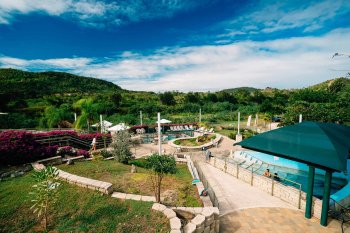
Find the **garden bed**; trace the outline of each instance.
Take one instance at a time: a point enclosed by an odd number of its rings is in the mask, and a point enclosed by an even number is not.
[[[137,173],[131,173],[131,165],[122,164],[114,160],[110,160],[108,161],[89,161],[77,163],[74,165],[65,165],[65,164],[58,166],[58,168],[73,174],[99,180],[112,183],[115,191],[119,192],[152,196],[154,195],[154,193],[149,175],[149,170],[141,167],[137,167]],[[196,187],[191,184],[192,180],[192,177],[188,170],[187,165],[181,164],[177,164],[177,170],[176,174],[166,176],[162,183],[162,193],[168,190],[174,190],[177,194],[177,201],[175,205],[179,206],[198,207],[203,206],[197,192]],[[143,159],[139,160],[134,160],[135,165],[143,166]]]
[[[187,146],[192,147],[201,146],[210,142],[211,142],[216,139],[216,134],[205,134],[207,135],[199,136],[194,138],[184,139],[178,139],[173,141],[174,144],[180,146]]]
[[[123,201],[107,196],[102,196],[96,192],[63,182],[61,182],[61,189],[58,201],[53,207],[49,215],[49,232],[144,232],[169,232],[169,220],[162,214],[151,210],[152,203],[148,202],[127,201]],[[31,187],[34,183],[34,179],[31,172],[25,176],[1,182],[0,189],[0,232],[43,232],[43,228],[36,216],[30,208],[31,204],[28,193],[31,191]]]

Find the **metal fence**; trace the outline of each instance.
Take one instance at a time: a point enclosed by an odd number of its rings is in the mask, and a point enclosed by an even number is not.
[[[225,163],[225,168],[224,172],[226,172],[227,166],[228,163],[236,166],[236,170],[237,170],[235,178],[239,179],[238,174],[239,169],[243,169],[251,173],[250,185],[253,186],[253,179],[254,175],[262,176],[263,175],[257,172],[264,166],[261,166],[254,169],[254,167],[253,166],[245,167],[241,166],[241,164],[231,160],[232,159],[224,158],[220,158],[214,157],[214,160],[223,160]],[[274,175],[272,174],[270,178],[271,178],[271,186],[272,184],[271,191],[271,195],[275,194],[274,193],[274,184],[276,183],[283,184],[281,185],[292,187],[297,189],[299,194],[298,201],[298,206],[297,206],[300,210],[301,206],[301,205],[302,184],[296,182],[288,179],[286,178],[279,177],[279,180],[275,179]],[[266,163],[263,164],[271,166],[269,165],[271,164]],[[214,167],[216,167],[215,162],[214,163]],[[266,166],[263,167],[266,168]]]

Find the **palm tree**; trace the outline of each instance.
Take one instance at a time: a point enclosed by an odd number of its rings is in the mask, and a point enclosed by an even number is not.
[[[86,99],[81,99],[74,104],[74,108],[76,108],[80,110],[81,111],[81,115],[78,117],[75,127],[81,129],[86,123],[89,131],[90,127],[90,124],[93,123],[94,120],[98,119],[99,105],[98,103],[94,103],[94,101],[92,98],[88,98]]]

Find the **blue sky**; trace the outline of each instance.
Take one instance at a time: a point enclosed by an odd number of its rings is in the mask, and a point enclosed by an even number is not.
[[[265,1],[249,0],[245,1],[223,0],[124,0],[120,1],[100,0],[0,0],[0,67],[9,67],[32,71],[56,70],[104,79],[115,83],[127,89],[160,91],[169,90],[192,91],[204,91],[243,86],[289,88],[303,87],[347,74],[345,70],[350,70],[350,59],[345,56],[331,58],[335,52],[350,53],[350,0],[301,1],[297,0],[283,1]]]

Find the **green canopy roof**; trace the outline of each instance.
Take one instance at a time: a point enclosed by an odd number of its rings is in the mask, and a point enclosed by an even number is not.
[[[319,168],[341,172],[347,172],[347,161],[350,149],[350,127],[332,123],[308,122],[303,122],[298,124],[283,127],[260,134],[235,144],[233,145],[240,145],[245,148],[261,152],[312,165]]]

